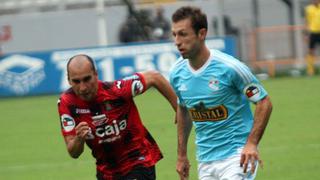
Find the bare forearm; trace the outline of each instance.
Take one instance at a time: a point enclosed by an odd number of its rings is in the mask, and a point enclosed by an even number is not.
[[[177,97],[174,92],[173,88],[171,87],[169,83],[159,72],[155,71],[148,71],[143,73],[147,85],[147,89],[148,88],[152,86],[156,88],[168,101],[171,105],[174,110],[176,111],[177,107]]]
[[[254,117],[254,122],[253,127],[250,134],[249,135],[248,139],[248,143],[251,143],[257,145],[262,137],[269,120],[272,110],[272,104],[269,97],[266,97],[266,98],[257,103],[255,112]]]
[[[181,108],[179,105],[177,112],[177,117],[178,115],[177,122],[178,142],[178,157],[187,157],[187,148],[188,140],[192,127],[192,122],[188,116],[187,114],[187,110],[185,108]]]
[[[81,139],[76,136],[70,136],[66,138],[66,141],[67,149],[71,157],[76,158],[78,158],[82,153],[84,149],[84,143],[85,141]]]
[[[191,126],[185,126],[183,127],[179,126],[179,119],[178,122],[178,127],[177,125],[178,129],[178,156],[181,157],[186,157],[187,155],[187,149],[188,139],[190,134],[191,128]]]
[[[168,85],[170,84],[164,83],[159,83],[158,87],[160,88],[157,88],[160,93],[166,98],[174,110],[175,112],[177,108],[177,98],[171,86]]]

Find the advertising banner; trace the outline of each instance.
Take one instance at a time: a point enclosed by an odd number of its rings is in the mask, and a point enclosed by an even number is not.
[[[179,57],[179,53],[172,42],[163,42],[159,43],[153,43],[133,44],[122,46],[117,46],[95,47],[76,49],[57,50],[36,52],[21,53],[7,54],[0,57],[0,97],[33,95],[46,94],[54,94],[59,93],[70,87],[67,80],[66,65],[69,58],[78,54],[86,54],[92,57],[95,61],[96,66],[98,70],[99,78],[104,81],[111,81],[128,76],[136,72],[148,70],[157,70],[166,77],[168,77],[170,69]],[[223,38],[211,38],[206,41],[208,47],[221,50],[231,55],[236,56],[236,43],[234,37],[225,37]]]

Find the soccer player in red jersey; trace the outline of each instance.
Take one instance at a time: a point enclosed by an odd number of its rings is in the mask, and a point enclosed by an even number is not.
[[[157,144],[151,135],[142,123],[136,106],[132,97],[143,93],[150,87],[155,87],[170,103],[173,109],[176,110],[176,95],[166,79],[159,73],[155,71],[149,71],[137,73],[130,77],[112,82],[103,82],[99,80],[92,58],[83,54],[74,56],[70,59],[67,65],[68,80],[71,88],[62,94],[58,102],[58,109],[61,121],[61,127],[63,136],[70,156],[77,159],[83,152],[85,142],[92,151],[92,155],[96,158],[96,166],[97,172],[96,176],[98,180],[127,180],[131,179],[144,180],[156,180],[155,165],[163,156]]]

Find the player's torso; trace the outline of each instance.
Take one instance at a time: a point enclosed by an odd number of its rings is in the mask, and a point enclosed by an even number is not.
[[[114,142],[118,139],[124,138],[124,134],[123,131],[129,131],[133,123],[129,121],[128,116],[129,118],[130,110],[132,107],[132,103],[121,99],[114,99],[101,102],[95,104],[90,107],[86,106],[80,107],[79,110],[91,112],[90,113],[82,114],[77,118],[76,117],[76,122],[80,122],[83,121],[87,122],[92,130],[92,135],[95,137],[90,137],[94,140],[94,144],[102,144],[105,142]]]
[[[136,164],[152,165],[162,157],[161,153],[157,145],[143,125],[141,121],[135,105],[132,99],[127,99],[127,100],[111,95],[108,92],[98,93],[104,97],[98,97],[99,101],[88,104],[79,102],[80,103],[75,103],[72,112],[76,125],[82,122],[87,122],[91,130],[86,139],[86,144],[92,149],[92,155],[97,159],[97,168],[106,173],[122,172],[126,171]]]
[[[313,5],[307,7],[307,16],[309,24],[308,27],[310,31],[316,33],[320,33],[320,7],[317,7]]]
[[[115,97],[110,96],[108,99],[100,102],[95,102],[91,104],[76,104],[74,108],[74,118],[77,125],[81,122],[87,122],[90,127],[91,131],[86,141],[93,146],[97,146],[98,148],[101,144],[108,143],[116,143],[116,142],[126,138],[126,134],[137,125],[137,127],[139,122],[131,122],[136,120],[133,118],[129,119],[129,115],[133,113],[134,114],[135,107],[132,101],[128,101]]]
[[[224,65],[215,61],[211,61],[207,66],[200,70],[196,72],[192,71],[186,64],[186,68],[177,75],[176,86],[184,104],[185,104],[193,121],[199,122],[210,121],[217,121],[226,120],[231,111],[235,108],[242,103],[239,94],[241,94],[234,86],[228,76],[227,71]]]
[[[143,76],[139,74],[131,77],[111,83],[106,83],[99,82],[99,86],[97,94],[94,101],[90,102],[83,101],[77,97],[71,89],[62,95],[58,103],[62,126],[62,132],[64,136],[75,135],[75,126],[82,122],[86,122],[90,128],[90,132],[86,138],[86,143],[92,151],[92,155],[96,158],[97,169],[110,179],[116,175],[122,175],[129,171],[133,167],[139,164],[148,167],[153,165],[163,157],[155,141],[143,125],[133,99],[134,96],[143,93],[145,86]]]
[[[174,85],[178,95],[182,101],[181,103],[186,106],[190,117],[194,123],[196,133],[197,155],[199,161],[209,161],[224,158],[236,152],[236,149],[240,147],[244,144],[248,133],[252,125],[245,122],[253,120],[249,107],[248,101],[233,81],[232,77],[230,73],[230,69],[226,64],[214,59],[211,59],[208,64],[206,64],[200,69],[195,72],[185,62],[184,67],[175,72],[174,77]]]

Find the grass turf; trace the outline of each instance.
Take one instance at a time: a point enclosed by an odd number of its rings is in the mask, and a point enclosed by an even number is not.
[[[64,180],[82,180],[95,179],[95,166],[88,147],[79,159],[75,160],[68,156],[63,139],[61,135],[56,103],[58,95],[45,96],[24,97],[16,98],[1,98],[0,103],[0,112],[2,116],[0,122],[1,131],[0,136],[0,179],[11,180],[23,179],[28,180],[54,180],[59,179]],[[256,179],[261,180],[306,179],[315,179],[319,178],[320,158],[320,109],[320,76],[315,77],[281,78],[267,80],[262,82],[270,95],[274,106],[274,110],[268,126],[260,145],[261,157],[264,161],[264,169],[260,168]],[[174,114],[169,105],[161,95],[155,90],[151,90],[135,99],[145,125],[159,144],[165,158],[158,163],[156,168],[158,180],[171,179],[178,179],[175,169],[176,155],[176,127],[173,123]],[[192,133],[189,142],[189,157],[192,163],[190,180],[197,179],[195,155],[194,134]]]

